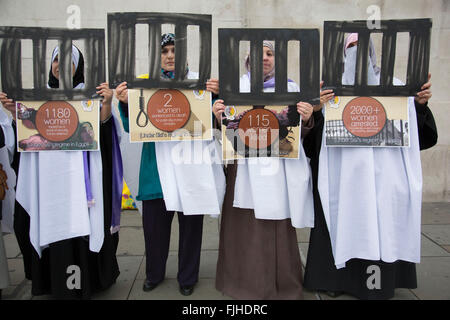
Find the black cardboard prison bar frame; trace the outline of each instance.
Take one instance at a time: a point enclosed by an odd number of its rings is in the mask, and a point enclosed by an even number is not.
[[[2,91],[15,100],[32,101],[63,100],[84,100],[96,97],[96,86],[105,81],[106,74],[105,65],[105,35],[103,29],[66,29],[31,27],[0,27],[0,39],[3,39],[0,53],[1,57],[0,65],[1,69]],[[82,53],[85,61],[84,75],[85,79],[85,88],[73,90],[72,71],[72,43],[75,39],[84,41],[85,47]],[[46,69],[46,54],[47,40],[59,40],[59,89],[53,89],[47,88],[49,70]],[[21,40],[32,40],[33,46],[33,89],[24,89],[22,85],[22,77],[21,62],[22,58],[21,45]]]
[[[180,89],[206,89],[206,81],[210,78],[211,66],[211,15],[167,13],[149,13],[136,12],[132,13],[116,13],[108,14],[108,37],[109,79],[112,88],[126,80],[128,88],[157,88]],[[161,24],[175,24],[175,79],[164,79],[160,77],[161,71]],[[149,79],[137,79],[135,72],[136,44],[136,24],[148,24],[149,30]],[[187,25],[199,26],[200,41],[199,52],[199,79],[185,79],[187,55]]]
[[[369,29],[366,21],[324,21],[323,59],[323,72],[322,77],[325,87],[331,87],[337,96],[413,96],[420,91],[421,86],[428,81],[428,77],[430,53],[430,43],[432,23],[432,19],[412,19],[408,20],[380,20],[380,29]],[[347,85],[342,85],[344,42],[345,33],[358,33],[357,59],[356,63],[355,82],[353,86]],[[408,32],[410,37],[406,83],[402,86],[393,86],[397,33]],[[374,33],[383,33],[380,82],[379,86],[367,85],[367,79],[370,35]]]
[[[219,62],[220,96],[228,105],[294,105],[301,101],[317,104],[320,98],[320,38],[318,29],[226,29],[219,29]],[[300,59],[299,63],[300,73],[300,92],[288,92],[287,85],[287,57],[288,41],[300,41]],[[273,41],[275,45],[275,92],[271,93],[263,92],[263,40]],[[239,66],[239,41],[250,41],[250,49],[251,88],[250,93],[241,93],[239,86],[240,73]]]

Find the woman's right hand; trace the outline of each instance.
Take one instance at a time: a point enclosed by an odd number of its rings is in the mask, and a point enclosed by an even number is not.
[[[215,101],[213,105],[213,112],[217,120],[220,122],[222,118],[222,113],[224,112],[225,108],[224,101],[220,99],[219,99]]]
[[[6,194],[6,190],[8,190],[7,180],[7,176],[5,171],[3,169],[2,164],[0,164],[0,200],[4,200],[5,194]]]
[[[125,82],[123,82],[117,86],[115,90],[115,94],[117,99],[123,103],[128,104],[128,94],[127,83]]]
[[[14,100],[12,99],[8,99],[7,94],[2,92],[0,92],[0,101],[5,109],[6,109],[10,112],[11,112],[13,119],[16,120],[16,105]]]

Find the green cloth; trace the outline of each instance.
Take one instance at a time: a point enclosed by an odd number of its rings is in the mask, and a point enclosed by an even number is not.
[[[163,195],[158,172],[157,165],[156,155],[155,150],[155,142],[144,142],[143,144],[140,167],[139,178],[139,189],[137,197],[136,195],[136,200],[142,201],[163,198]],[[129,132],[129,120],[128,115],[122,109],[123,107],[121,102],[119,102],[119,110],[125,132]]]

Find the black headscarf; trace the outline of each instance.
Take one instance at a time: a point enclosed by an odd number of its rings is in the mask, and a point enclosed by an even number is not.
[[[72,45],[72,50],[78,50],[79,55],[79,59],[74,76],[73,77],[73,88],[77,87],[80,83],[84,83],[84,60],[83,56],[81,52],[76,46]],[[50,64],[49,79],[48,84],[50,88],[59,88],[59,80],[53,75],[51,66]],[[56,50],[60,51],[58,45],[53,51],[52,57],[56,56],[54,54]],[[50,62],[53,63],[53,60]]]

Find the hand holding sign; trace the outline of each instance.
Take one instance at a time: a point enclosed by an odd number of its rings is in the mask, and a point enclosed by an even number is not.
[[[217,79],[211,78],[213,79],[209,79],[206,83],[206,90],[211,92],[217,95],[218,93],[219,95],[219,80]]]
[[[96,93],[103,97],[103,102],[102,100],[103,105],[107,104],[111,104],[113,93],[113,92],[109,87],[109,86],[107,82],[103,82],[105,83],[102,83],[98,86],[96,88],[98,91]]]
[[[320,101],[321,105],[329,101],[334,98],[334,93],[332,89],[330,89],[322,90],[324,82],[322,80],[320,83],[320,90],[321,88],[320,97]]]

